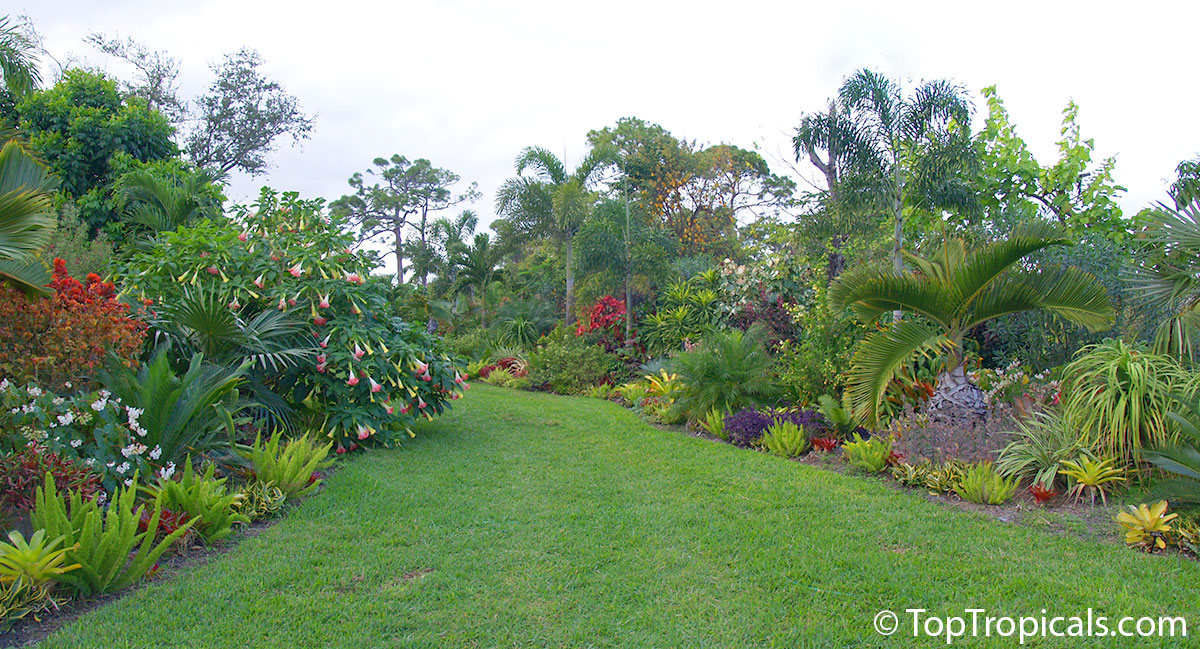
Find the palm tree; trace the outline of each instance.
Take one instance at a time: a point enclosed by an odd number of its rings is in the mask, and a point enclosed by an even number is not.
[[[889,311],[906,312],[913,316],[869,334],[856,351],[848,374],[847,399],[854,414],[867,424],[875,424],[889,383],[918,356],[941,352],[947,359],[929,408],[952,415],[955,407],[976,418],[986,414],[981,391],[970,382],[964,371],[963,341],[968,331],[990,319],[1034,309],[1042,309],[1095,331],[1110,326],[1115,314],[1105,289],[1092,276],[1074,268],[1056,268],[1044,271],[1021,266],[1021,261],[1034,252],[1051,246],[1071,244],[1052,223],[1034,222],[1016,227],[1007,239],[968,250],[963,239],[945,237],[930,257],[905,254],[915,269],[899,272],[887,267],[864,267],[845,272],[831,290],[831,297],[837,309],[849,307],[862,322],[871,323]]]
[[[1200,198],[1196,198],[1193,202],[1174,208],[1162,203],[1144,215],[1144,246],[1128,274],[1130,291],[1141,306],[1150,306],[1167,309],[1171,315],[1158,327],[1154,343],[1156,352],[1170,354],[1194,363],[1197,344],[1192,334],[1200,329]]]
[[[835,166],[834,182],[841,201],[850,199],[846,180],[857,180],[853,198],[860,205],[890,213],[894,227],[892,261],[896,274],[903,270],[904,224],[907,213],[934,213],[941,210],[973,210],[978,204],[970,190],[969,173],[977,164],[970,136],[970,108],[964,88],[945,80],[924,81],[905,98],[900,83],[865,68],[847,78],[838,92],[838,103],[844,112],[833,110],[826,124],[814,123],[798,134],[797,147],[832,145],[833,162],[843,162],[841,169]],[[821,136],[822,127],[833,134]]]
[[[212,178],[206,171],[198,170],[178,175],[170,174],[166,177],[149,169],[144,168],[125,173],[116,180],[113,193],[117,204],[125,209],[129,221],[148,231],[152,236],[162,232],[171,231],[219,211],[219,207],[209,195]]]
[[[0,281],[14,286],[28,295],[49,294],[45,286],[51,278],[44,265],[35,256],[49,241],[55,225],[55,214],[50,193],[58,183],[40,163],[17,142],[9,140],[0,151]]]
[[[515,165],[517,176],[506,180],[497,193],[496,204],[497,213],[508,219],[518,231],[535,236],[548,236],[564,247],[564,257],[566,281],[565,303],[566,311],[564,321],[569,326],[573,320],[574,285],[573,262],[573,239],[591,211],[596,196],[590,189],[603,169],[617,162],[616,151],[608,147],[594,147],[574,171],[568,175],[563,162],[548,150],[540,147],[526,147],[517,158]]]
[[[42,80],[37,67],[39,47],[27,26],[21,22],[12,22],[9,15],[0,18],[0,73],[7,88],[13,95],[19,98],[35,90]]]
[[[432,230],[431,239],[436,246],[441,249],[441,258],[439,262],[438,279],[447,282],[442,287],[450,286],[456,281],[457,267],[454,262],[468,247],[466,237],[474,234],[478,224],[478,215],[472,210],[463,210],[457,217],[451,218],[442,217],[435,220],[431,226]]]
[[[457,293],[468,289],[480,299],[481,321],[483,327],[487,326],[486,300],[488,286],[498,278],[500,273],[498,268],[501,258],[500,250],[491,244],[490,236],[486,233],[477,233],[472,244],[459,254],[456,261],[458,268],[458,278],[452,292]]]

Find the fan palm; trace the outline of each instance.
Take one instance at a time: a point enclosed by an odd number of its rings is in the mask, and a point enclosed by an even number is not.
[[[34,255],[48,243],[55,225],[55,214],[50,193],[58,183],[40,163],[17,142],[9,140],[0,151],[0,281],[17,287],[28,295],[47,294],[45,286],[51,278],[44,265]]]
[[[294,412],[286,398],[291,371],[315,355],[317,350],[304,323],[274,309],[265,309],[247,317],[226,305],[226,300],[213,291],[185,291],[179,300],[160,304],[151,323],[161,341],[173,348],[177,357],[191,358],[200,353],[209,363],[231,371],[242,366],[251,397],[275,419],[289,426]]]
[[[1139,306],[1165,307],[1172,314],[1158,328],[1154,343],[1155,351],[1194,361],[1197,343],[1193,336],[1200,328],[1200,197],[1191,203],[1175,208],[1159,202],[1157,209],[1147,211],[1143,217],[1145,245],[1128,274],[1129,288]]]
[[[562,161],[549,150],[539,147],[526,147],[518,157],[515,164],[517,176],[504,181],[497,194],[495,211],[507,219],[518,231],[535,236],[548,236],[563,246],[566,280],[565,304],[566,310],[564,321],[568,325],[573,321],[574,292],[573,239],[591,212],[596,197],[590,188],[604,169],[618,160],[615,150],[607,147],[594,147],[572,174],[568,174]]]
[[[929,258],[906,254],[915,269],[898,272],[889,268],[863,267],[843,274],[830,292],[837,309],[850,308],[863,323],[871,323],[887,312],[900,311],[915,315],[868,335],[855,352],[847,383],[849,403],[856,417],[870,425],[877,422],[881,402],[892,378],[919,356],[941,351],[947,362],[930,405],[936,409],[962,405],[977,411],[982,405],[982,393],[967,379],[963,365],[963,340],[969,330],[993,318],[1039,308],[1096,331],[1109,326],[1115,314],[1105,289],[1090,275],[1073,268],[1056,268],[1046,271],[1020,267],[1022,259],[1043,248],[1071,243],[1050,223],[1036,222],[1018,226],[1008,238],[968,251],[963,239],[945,237]]]

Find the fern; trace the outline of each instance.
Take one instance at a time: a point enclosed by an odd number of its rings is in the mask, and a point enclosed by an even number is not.
[[[258,481],[272,483],[281,490],[288,501],[307,494],[320,484],[322,480],[311,480],[314,471],[328,465],[325,459],[332,447],[332,443],[320,447],[308,435],[290,440],[282,446],[282,431],[277,431],[264,443],[260,433],[250,451],[240,453],[252,463]]]
[[[196,520],[190,520],[155,544],[161,508],[156,505],[144,532],[139,532],[139,524],[145,505],[136,505],[137,488],[132,486],[117,490],[106,512],[93,500],[84,500],[77,491],[59,495],[51,476],[47,474],[44,488],[37,488],[31,520],[35,528],[45,530],[48,536],[65,538],[64,544],[74,546],[67,554],[67,562],[80,564],[81,569],[58,576],[57,580],[84,596],[115,591],[129,586],[143,577],[174,542],[189,530]]]

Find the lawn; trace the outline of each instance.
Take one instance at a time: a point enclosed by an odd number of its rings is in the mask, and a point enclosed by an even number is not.
[[[876,635],[871,622],[880,609],[924,608],[943,616],[978,607],[999,615],[1073,615],[1093,608],[1098,616],[1184,615],[1200,627],[1200,564],[1179,557],[1144,556],[1120,546],[1035,530],[928,501],[918,494],[896,490],[881,480],[843,475],[651,427],[612,403],[479,386],[401,449],[363,454],[337,471],[325,488],[270,529],[200,567],[142,588],[77,620],[46,641],[46,647],[754,647],[945,647],[944,641],[912,640],[910,623],[890,639]],[[1194,639],[1111,639],[1101,642],[1049,638],[1033,646],[1188,646]],[[967,639],[954,646],[1017,646],[1016,638]]]

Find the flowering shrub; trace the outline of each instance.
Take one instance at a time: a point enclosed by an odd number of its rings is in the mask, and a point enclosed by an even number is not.
[[[153,473],[170,476],[175,466],[158,462],[163,451],[159,447],[148,448],[139,441],[147,433],[138,421],[142,411],[124,405],[106,390],[66,396],[60,396],[31,384],[23,388],[17,387],[4,380],[0,380],[0,430],[6,431],[0,439],[0,448],[15,452],[32,444],[63,459],[74,461],[98,474],[105,489],[111,492],[119,482],[129,483],[136,470],[146,477]]]
[[[129,306],[119,301],[113,284],[104,282],[95,274],[88,274],[83,283],[70,275],[63,260],[55,258],[51,286],[55,294],[50,298],[31,301],[13,289],[0,286],[0,348],[6,350],[0,358],[0,374],[22,384],[29,381],[57,390],[86,387],[88,381],[112,354],[127,364],[132,364],[141,350],[146,328],[143,322],[130,316]]]
[[[1018,361],[1014,360],[1004,369],[981,369],[970,373],[969,377],[983,392],[989,406],[996,404],[1016,404],[1025,409],[1038,405],[1050,405],[1058,402],[1060,386],[1059,380],[1049,380],[1050,370],[1031,375]]]
[[[600,332],[600,341],[608,351],[612,352],[624,345],[624,333],[626,314],[625,304],[609,294],[598,299],[588,312],[585,318],[580,320],[575,333],[579,336],[593,332]]]
[[[353,229],[342,218],[325,215],[322,200],[302,200],[294,193],[278,194],[267,188],[252,207],[237,207],[234,220],[213,219],[166,234],[156,246],[133,256],[122,271],[142,297],[177,299],[188,286],[219,292],[229,308],[274,308],[304,317],[320,349],[313,362],[302,365],[288,398],[342,448],[361,443],[387,444],[410,431],[415,421],[441,413],[468,387],[461,372],[462,362],[449,356],[441,339],[397,317],[389,280],[368,276],[380,264],[374,253],[355,252]]]
[[[45,484],[45,475],[50,473],[58,489],[78,492],[85,498],[93,497],[100,488],[100,476],[86,467],[64,458],[40,445],[30,444],[17,452],[6,456],[0,454],[0,506],[24,511],[33,507],[36,488]]]

